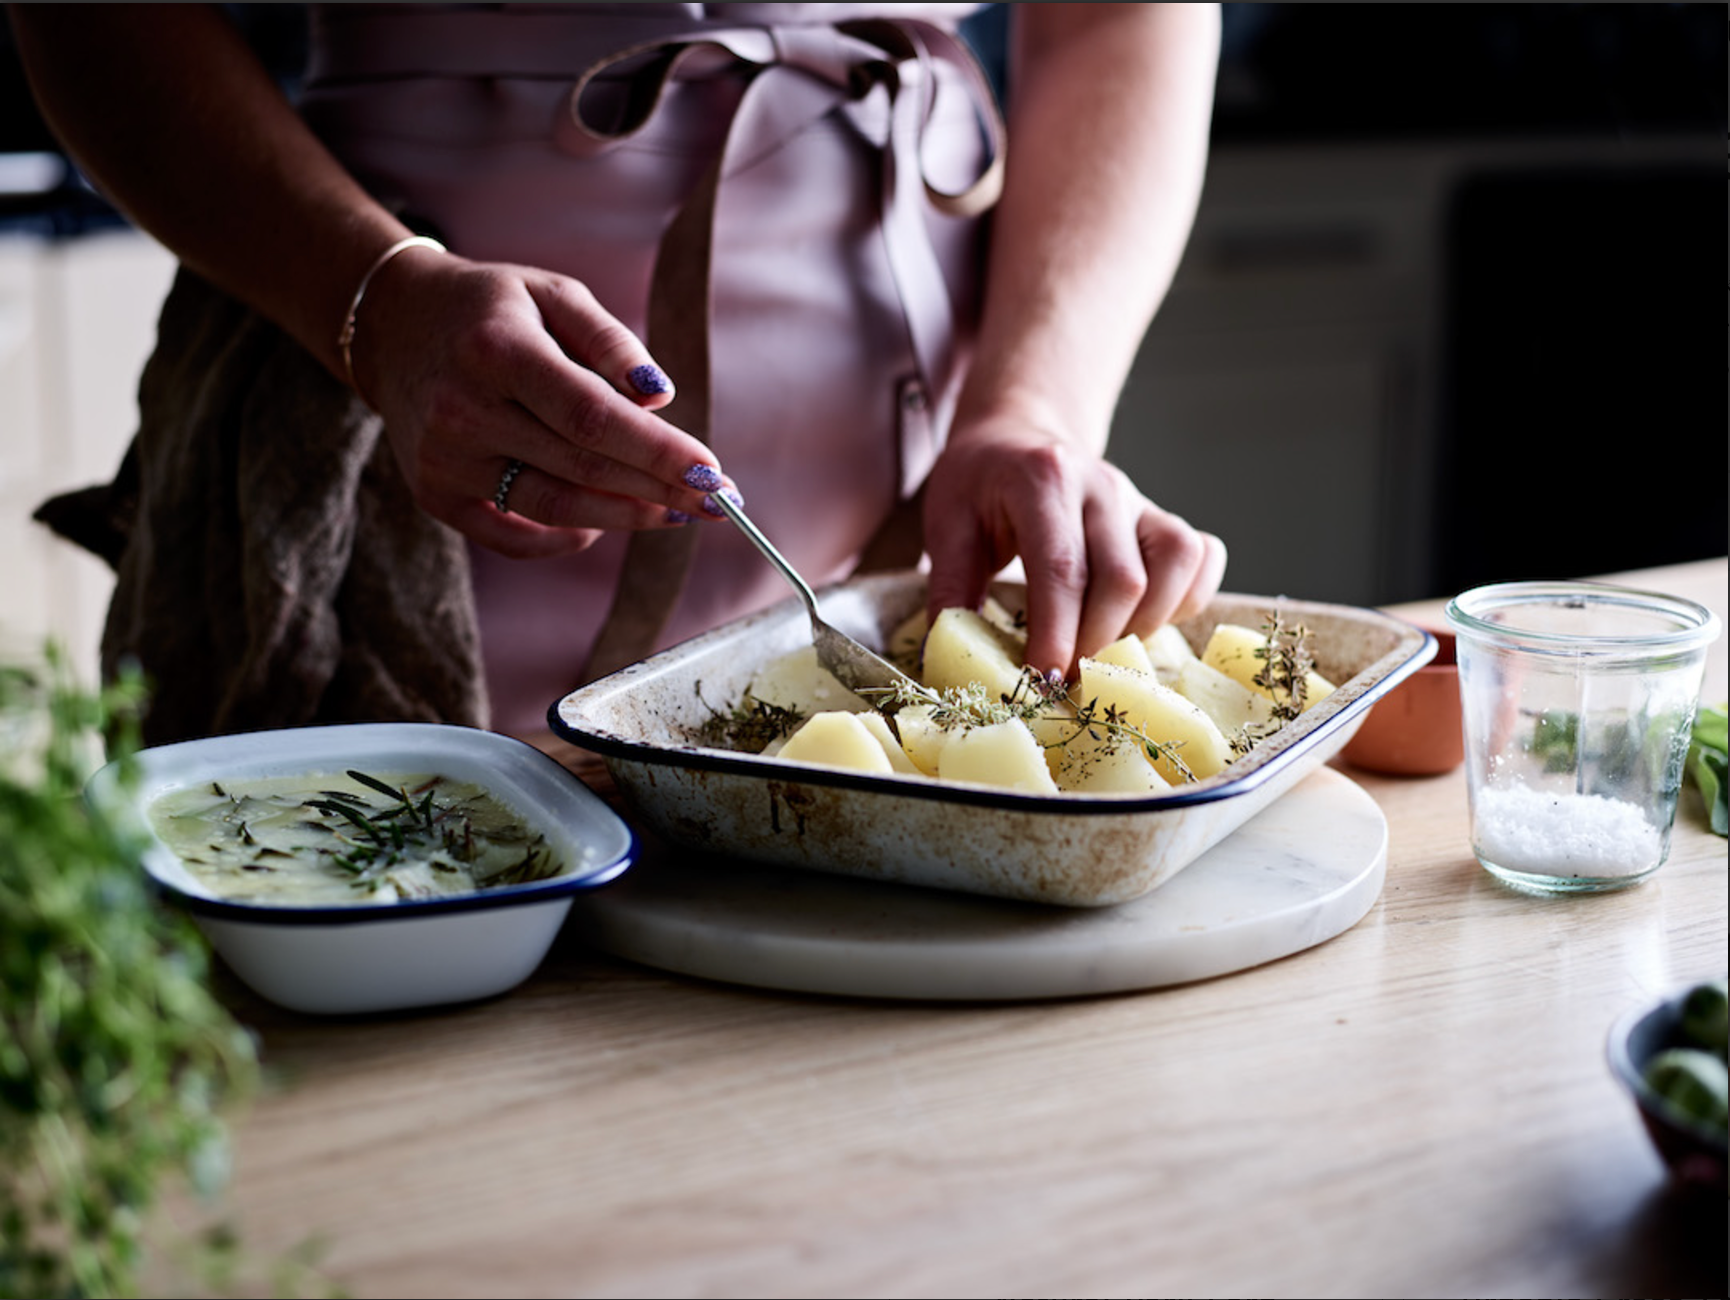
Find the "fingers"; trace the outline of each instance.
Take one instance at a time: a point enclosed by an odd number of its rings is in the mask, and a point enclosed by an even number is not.
[[[490,447],[535,466],[552,480],[539,495],[538,505],[524,511],[546,523],[593,523],[581,510],[593,491],[623,496],[695,516],[704,494],[728,482],[710,448],[651,410],[670,399],[671,387],[651,361],[635,362],[639,383],[667,385],[661,395],[631,399],[614,388],[602,373],[566,361],[558,369],[530,370],[518,387],[524,417],[509,430],[496,426]],[[613,367],[642,353],[628,348],[602,363]]]
[[[676,394],[672,381],[650,355],[643,343],[602,307],[584,284],[561,277],[530,277],[529,285],[531,296],[540,310],[545,328],[571,358],[598,375],[641,408],[655,411],[669,404]]]
[[[1045,451],[1024,456],[1015,470],[1003,472],[1001,444],[984,472],[981,459],[954,472],[935,472],[927,490],[926,537],[931,560],[930,605],[933,612],[952,605],[979,608],[992,576],[1018,555],[1025,573],[1028,633],[1026,660],[1030,667],[1074,680],[1080,660],[1127,634],[1147,636],[1165,623],[1197,614],[1220,588],[1227,558],[1223,542],[1147,500],[1126,476],[1108,464]]]
[[[1197,614],[1216,592],[1225,570],[1225,547],[1217,537],[1203,532],[1147,501],[1137,520],[1135,535],[1148,585],[1127,622],[1124,630],[1139,636],[1148,636],[1165,624]]]

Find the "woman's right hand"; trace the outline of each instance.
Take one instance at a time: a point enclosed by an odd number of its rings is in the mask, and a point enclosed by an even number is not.
[[[718,515],[704,497],[726,483],[710,448],[655,413],[674,399],[670,382],[635,335],[601,307],[587,287],[572,278],[524,266],[478,262],[416,246],[399,253],[376,272],[359,309],[350,357],[359,391],[384,417],[385,431],[414,497],[426,512],[491,550],[517,558],[580,552],[608,530],[662,528]],[[505,511],[495,507],[494,496],[511,462],[523,462],[509,486]]]

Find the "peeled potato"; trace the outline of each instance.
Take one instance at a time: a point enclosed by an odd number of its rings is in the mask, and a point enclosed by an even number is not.
[[[940,754],[952,734],[932,720],[933,707],[929,705],[908,705],[899,709],[895,716],[895,729],[899,735],[901,747],[918,771],[927,776],[934,777],[938,775]]]
[[[1055,779],[1062,756],[1061,746],[1072,738],[1077,728],[1077,711],[1072,703],[1064,697],[1059,696],[1051,699],[1042,707],[1040,715],[1028,720],[1025,724],[1046,756],[1047,765]]]
[[[919,776],[924,775],[908,755],[890,728],[886,719],[878,712],[873,711],[857,715],[867,731],[871,733],[883,749],[893,771],[897,774]]]
[[[981,683],[992,697],[1012,695],[1021,683],[1025,639],[994,625],[981,614],[961,607],[942,610],[926,635],[922,669],[922,682],[933,690],[962,689],[973,683]]]
[[[1020,721],[1011,720],[955,732],[941,751],[937,775],[944,781],[970,782],[1032,793],[1057,793],[1058,789],[1047,768],[1044,754],[1028,729]]]
[[[1167,623],[1143,641],[1153,672],[1166,685],[1175,685],[1185,664],[1196,660],[1197,656],[1183,633],[1176,625]]]
[[[1155,667],[1143,640],[1133,635],[1127,635],[1117,641],[1103,648],[1093,657],[1100,662],[1113,664],[1154,675]]]
[[[787,740],[777,756],[784,760],[889,775],[893,770],[890,760],[880,743],[862,721],[863,715],[849,712],[820,712],[810,717]]]
[[[1025,643],[1025,629],[1022,619],[1002,604],[996,597],[988,595],[982,604],[980,612],[986,621],[1011,637]]]
[[[1175,688],[1188,699],[1200,706],[1228,737],[1248,726],[1263,726],[1273,718],[1274,701],[1263,693],[1248,688],[1235,679],[1198,659],[1192,659],[1182,666]]]
[[[899,665],[909,666],[913,676],[919,676],[924,643],[929,627],[927,613],[922,607],[897,624],[887,639],[886,656]],[[987,596],[979,613],[986,622],[1003,633],[1013,644],[1024,644],[1025,634],[1019,625],[1019,619],[995,598]]]
[[[1178,759],[1198,780],[1218,773],[1233,759],[1226,736],[1201,707],[1147,674],[1083,657],[1081,661],[1081,700],[1095,703],[1101,712],[1112,707],[1127,725],[1140,729],[1151,741],[1178,746]],[[1163,778],[1174,785],[1186,782],[1183,769],[1164,755],[1153,763]]]
[[[1152,794],[1169,788],[1170,783],[1157,772],[1141,744],[1133,738],[1096,728],[1084,729],[1072,724],[1071,735],[1065,743],[1046,751],[1055,782],[1061,791],[1090,794]]]
[[[870,709],[869,703],[842,685],[818,662],[815,646],[805,646],[769,662],[753,679],[748,692],[757,700],[783,708],[794,709],[807,716],[826,711],[856,712]]]
[[[1278,703],[1284,694],[1258,684],[1254,679],[1264,668],[1267,637],[1255,629],[1233,624],[1222,623],[1216,626],[1200,656],[1204,662],[1249,688]],[[1312,670],[1305,677],[1305,710],[1311,707],[1335,689],[1334,685]]]

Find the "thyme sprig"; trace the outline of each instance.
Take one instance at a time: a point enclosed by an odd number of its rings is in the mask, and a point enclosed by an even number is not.
[[[1114,706],[1109,706],[1101,713],[1096,699],[1078,707],[1078,731],[1061,743],[1067,744],[1084,731],[1097,740],[1103,732],[1119,744],[1131,743],[1140,745],[1150,762],[1165,761],[1188,784],[1198,779],[1179,755],[1183,742],[1161,742],[1150,739],[1141,727],[1129,723]]]
[[[858,692],[869,699],[886,698],[888,714],[907,706],[929,707],[932,722],[946,730],[965,729],[992,725],[1011,720],[1030,722],[1049,713],[1052,708],[1052,689],[1042,676],[1026,668],[1012,693],[994,696],[983,683],[974,682],[962,687],[935,689],[910,680],[886,688],[867,688]]]
[[[1266,648],[1256,650],[1256,658],[1263,660],[1263,667],[1251,678],[1257,685],[1271,692],[1274,698],[1274,719],[1281,725],[1298,717],[1304,711],[1307,689],[1307,678],[1314,666],[1309,630],[1302,624],[1288,626],[1278,609],[1267,614],[1263,625],[1267,641]]]
[[[1241,756],[1300,716],[1307,705],[1308,678],[1314,667],[1309,628],[1300,623],[1288,626],[1283,615],[1276,609],[1266,614],[1262,626],[1267,644],[1253,653],[1263,666],[1251,677],[1252,682],[1272,694],[1272,711],[1265,722],[1246,724],[1227,737],[1234,756]]]

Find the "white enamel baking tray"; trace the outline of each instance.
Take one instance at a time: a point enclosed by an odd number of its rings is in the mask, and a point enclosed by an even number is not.
[[[1025,794],[897,776],[867,775],[705,747],[693,739],[704,720],[736,703],[762,665],[810,643],[810,625],[802,604],[793,599],[678,645],[568,694],[548,709],[551,729],[569,742],[602,755],[630,813],[664,840],[704,852],[922,886],[1073,907],[1107,906],[1139,897],[1159,886],[1340,751],[1377,699],[1435,655],[1435,639],[1422,630],[1374,610],[1273,597],[1222,595],[1182,629],[1196,648],[1219,621],[1261,626],[1271,610],[1310,629],[1317,670],[1339,688],[1296,721],[1214,777],[1152,797]],[[924,577],[907,571],[854,580],[819,592],[824,617],[874,648],[884,648],[890,632],[925,601]],[[1001,584],[995,592],[1009,609],[1021,607],[1020,584]]]

